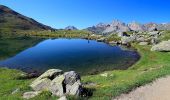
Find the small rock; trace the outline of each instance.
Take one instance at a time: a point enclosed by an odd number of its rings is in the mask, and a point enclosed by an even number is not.
[[[30,99],[36,96],[42,92],[39,92],[35,91],[37,92],[32,91],[30,92],[26,92],[23,94],[23,98],[26,99]]]
[[[105,77],[109,76],[108,75],[108,73],[99,74],[102,76]]]
[[[20,91],[20,89],[18,88],[14,90],[11,94],[14,94]]]
[[[110,41],[109,44],[117,44],[119,42],[114,41]]]

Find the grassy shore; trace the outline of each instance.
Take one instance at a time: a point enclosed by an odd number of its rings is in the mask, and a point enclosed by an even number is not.
[[[93,96],[88,99],[93,100],[109,100],[114,97],[120,95],[120,94],[128,92],[135,88],[146,84],[151,82],[156,79],[167,75],[170,75],[170,62],[169,64],[170,58],[170,52],[151,52],[150,50],[151,46],[140,46],[134,43],[133,47],[137,49],[141,56],[141,59],[134,65],[128,69],[126,70],[117,70],[102,72],[105,74],[107,74],[107,78],[106,76],[101,76],[101,74],[95,75],[83,76],[82,79],[83,82],[88,82],[96,84],[93,86],[87,86],[87,88],[94,90],[93,92]],[[22,100],[22,94],[26,91],[30,91],[29,84],[35,79],[23,79],[19,78],[23,75],[23,72],[16,70],[1,68],[0,71],[0,100]],[[36,97],[31,100],[54,100],[58,97],[53,96],[48,92],[43,92],[43,93]],[[11,93],[17,89],[16,93]]]

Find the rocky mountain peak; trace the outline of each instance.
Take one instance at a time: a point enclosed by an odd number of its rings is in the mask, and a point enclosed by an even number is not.
[[[64,29],[67,30],[79,30],[74,26],[68,26]]]
[[[128,27],[131,29],[129,30],[136,31],[144,31],[145,29],[143,25],[135,21],[134,21],[130,23],[129,22]]]
[[[120,21],[121,20],[113,20],[111,24],[109,25],[114,26],[125,26],[125,23]]]
[[[107,27],[109,25],[104,23],[100,23],[95,26],[97,27]]]

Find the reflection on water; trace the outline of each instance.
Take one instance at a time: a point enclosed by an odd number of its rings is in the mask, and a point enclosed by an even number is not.
[[[94,74],[102,71],[116,69],[125,69],[127,68],[138,60],[139,56],[135,51],[121,49],[119,46],[111,46],[104,43],[98,42],[92,40],[76,39],[48,39],[41,42],[35,46],[33,47],[27,46],[31,48],[29,48],[19,53],[12,57],[5,60],[1,60],[0,62],[0,66],[4,66],[10,68],[20,69],[27,72],[31,72],[36,71],[41,73],[47,70],[52,68],[56,68],[61,69],[65,71],[74,70],[84,75],[87,74]],[[5,47],[10,51],[5,51],[7,52],[6,54],[11,53],[13,46],[12,49],[10,45]],[[14,48],[17,48],[17,46],[21,46],[20,43],[17,43],[17,39],[16,41],[10,41],[14,43],[12,44],[17,44]],[[23,41],[24,44],[28,44],[31,43],[27,41]],[[5,44],[5,42],[0,42],[0,45]],[[2,53],[4,57],[5,54],[3,53]],[[32,43],[33,46],[33,41]]]

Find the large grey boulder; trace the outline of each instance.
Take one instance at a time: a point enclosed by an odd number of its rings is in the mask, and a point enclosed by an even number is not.
[[[128,37],[124,36],[121,38],[121,42],[124,46],[125,45],[129,43],[134,41],[136,39],[133,37]]]
[[[57,77],[53,80],[52,81],[50,84],[50,90],[52,93],[53,94],[57,96],[61,96],[65,94],[64,93],[63,82],[65,78],[64,75],[61,75]]]
[[[136,40],[138,42],[143,42],[148,41],[145,37],[141,36],[142,37],[137,37]]]
[[[65,78],[64,83],[66,84],[73,85],[76,81],[80,81],[81,79],[80,80],[80,75],[78,74],[74,71],[69,71],[71,72],[65,72],[64,74]]]
[[[79,96],[82,91],[82,87],[80,75],[78,74],[74,71],[67,72],[63,73],[63,71],[58,69],[51,69],[47,71],[39,77],[34,81],[33,81],[31,85],[30,85],[35,92],[28,92],[24,93],[23,97],[25,98],[29,97],[31,98],[35,96],[39,91],[45,91],[43,90],[49,91],[54,95],[61,97],[65,95],[70,95]]]
[[[64,73],[65,78],[64,83],[66,86],[66,94],[75,95],[77,95],[77,97],[80,93],[82,89],[82,85],[80,81],[81,80],[79,75],[73,71],[68,72]]]
[[[160,32],[158,31],[154,31],[147,33],[152,36],[159,35]]]
[[[62,70],[56,69],[51,69],[49,70],[44,73],[34,81],[31,83],[30,88],[31,86],[33,90],[38,91],[48,90],[49,89],[49,85],[53,79],[57,76],[62,74],[64,72]]]
[[[164,41],[158,44],[153,46],[151,49],[151,51],[158,51],[169,52],[170,50],[170,40],[166,41]]]

